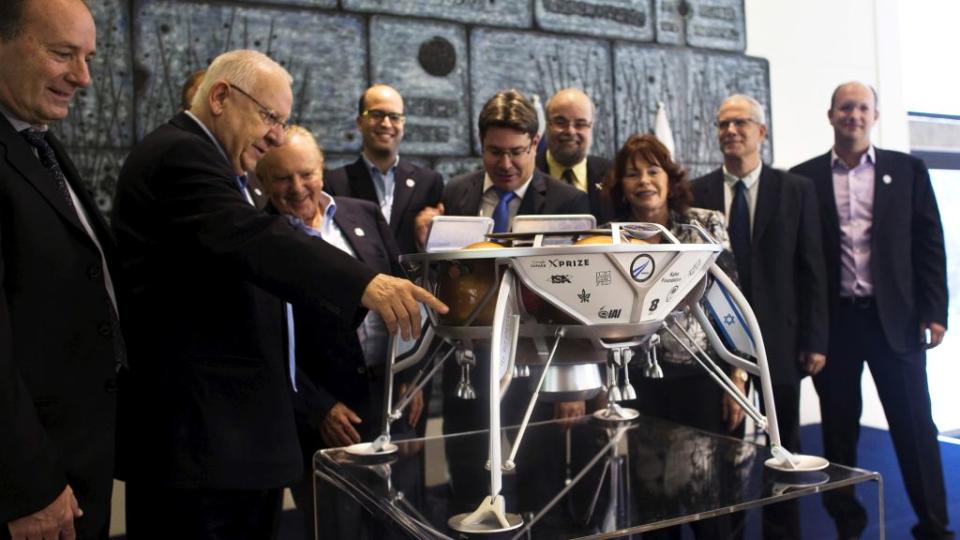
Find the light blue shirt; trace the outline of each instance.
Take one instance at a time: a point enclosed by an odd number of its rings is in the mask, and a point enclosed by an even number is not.
[[[389,337],[386,326],[379,314],[370,310],[357,330],[358,336],[366,367],[384,365],[386,360]],[[324,209],[324,213],[319,230],[312,228],[294,216],[286,216],[289,221],[297,228],[312,236],[319,236],[328,243],[355,258],[356,254],[334,219],[337,208],[334,198],[325,193],[320,193],[320,204]]]
[[[372,178],[381,212],[388,224],[390,223],[392,206],[394,198],[395,180],[395,175],[399,159],[398,155],[393,164],[386,173],[382,173],[377,167],[364,156],[362,157]]]

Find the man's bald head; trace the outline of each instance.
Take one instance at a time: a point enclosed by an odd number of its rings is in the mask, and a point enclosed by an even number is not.
[[[877,93],[872,87],[856,81],[852,81],[839,85],[835,90],[831,98],[831,106],[828,112],[828,118],[834,130],[835,140],[835,146],[842,150],[849,150],[857,153],[865,151],[869,147],[872,128],[879,117],[876,104]]]
[[[405,124],[404,105],[402,97],[397,90],[390,86],[383,84],[377,84],[366,89],[361,95],[358,102],[357,126],[363,137],[363,151],[365,155],[376,163],[380,162],[391,163],[395,160],[399,152],[399,146],[403,138]]]
[[[594,119],[595,107],[591,99],[582,90],[575,88],[567,88],[559,91],[550,98],[546,105],[547,126],[546,135],[547,146],[552,157],[563,166],[572,167],[587,157],[592,143],[592,130]]]

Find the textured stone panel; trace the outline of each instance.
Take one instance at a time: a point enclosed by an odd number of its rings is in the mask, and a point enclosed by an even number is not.
[[[308,127],[327,150],[348,152],[360,149],[360,140],[355,127],[356,99],[366,86],[366,30],[361,18],[350,15],[336,15],[307,10],[276,9],[199,4],[159,0],[143,2],[135,14],[135,60],[137,68],[137,132],[141,136],[169,118],[175,110],[181,84],[188,74],[207,65],[218,54],[232,49],[245,48],[255,49],[273,57],[293,75],[294,104],[291,121]]]
[[[527,32],[502,31],[476,28],[470,35],[470,75],[472,110],[471,123],[474,134],[475,152],[479,151],[476,123],[480,111],[486,101],[500,90],[515,88],[529,96],[536,96],[543,105],[556,91],[568,87],[580,88],[592,97],[597,106],[593,135],[593,155],[612,155],[614,140],[613,131],[612,84],[610,50],[606,41],[583,38],[563,37]]]
[[[444,176],[444,181],[447,182],[456,177],[465,174],[482,170],[483,167],[481,159],[477,157],[442,157],[434,161],[433,169]]]
[[[652,8],[652,0],[535,0],[535,9],[536,21],[541,29],[589,35],[601,37],[629,39],[639,41],[651,41],[654,36],[654,24]]]
[[[682,49],[640,46],[618,42],[614,48],[614,68],[617,75],[615,96],[618,146],[623,144],[631,134],[653,132],[658,100],[665,104],[674,139],[678,162],[692,169],[715,168],[721,161],[714,124],[716,109],[724,98],[737,92],[751,95],[764,105],[769,119],[769,90],[768,69],[766,60],[747,57]],[[772,162],[772,153],[768,140],[761,151],[765,162]]]
[[[370,20],[370,58],[372,83],[385,83],[395,87],[404,98],[407,121],[401,150],[404,154],[445,155],[467,154],[470,150],[470,118],[467,101],[467,62],[466,32],[461,25],[376,16]]]
[[[741,52],[746,49],[746,33],[743,0],[687,0],[691,5],[691,12],[687,21],[686,32],[687,44],[691,46]]]
[[[655,25],[656,41],[662,44],[682,46],[686,43],[685,33],[686,29],[686,17],[690,11],[690,6],[688,0],[655,0]]]
[[[333,9],[337,7],[337,0],[232,0],[236,3],[241,4],[272,4],[285,5],[300,6],[320,8],[328,8]]]
[[[358,11],[415,16],[451,20],[466,23],[513,27],[530,27],[532,22],[532,13],[529,0],[354,0],[341,0],[342,9]]]
[[[108,216],[111,209],[121,166],[128,152],[124,149],[88,148],[70,148],[69,153],[78,170],[87,190],[91,194],[99,209]]]
[[[130,53],[129,16],[125,2],[118,0],[105,0],[90,3],[97,28],[97,53],[90,65],[91,86],[77,93],[67,118],[53,129],[68,147],[122,147],[130,145],[133,139],[133,83]]]

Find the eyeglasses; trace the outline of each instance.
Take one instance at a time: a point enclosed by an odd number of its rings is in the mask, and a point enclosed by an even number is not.
[[[752,123],[756,124],[760,123],[752,119],[746,118],[732,118],[734,119],[723,120],[719,120],[715,122],[716,127],[722,131],[727,130],[731,124],[737,129],[741,129]]]
[[[516,160],[528,153],[532,149],[533,145],[532,143],[525,147],[520,147],[505,149],[494,147],[484,147],[483,152],[487,155],[499,161],[502,157],[507,156],[512,160]]]
[[[400,125],[404,124],[406,120],[406,116],[401,113],[395,113],[378,110],[365,110],[362,114],[363,117],[371,119],[376,123],[380,123],[385,119],[389,119],[393,125]]]
[[[571,121],[563,117],[555,117],[548,120],[550,124],[562,130],[568,129],[571,125],[577,131],[584,131],[590,129],[592,126],[592,121],[580,120]]]
[[[278,127],[283,131],[286,131],[288,126],[286,122],[281,121],[279,115],[265,106],[247,92],[230,83],[227,83],[229,87],[235,90],[250,100],[255,104],[262,119],[268,126],[271,129]]]

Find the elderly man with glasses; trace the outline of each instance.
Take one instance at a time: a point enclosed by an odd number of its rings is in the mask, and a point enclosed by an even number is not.
[[[608,221],[612,214],[601,195],[602,183],[612,164],[608,159],[590,154],[595,113],[596,108],[592,101],[582,90],[575,88],[566,88],[557,92],[546,103],[546,130],[544,131],[545,145],[541,145],[536,158],[537,169],[565,182],[588,194],[591,210],[600,223]]]
[[[418,251],[414,236],[415,217],[427,206],[438,206],[443,190],[443,177],[438,173],[399,158],[399,147],[404,135],[406,120],[403,100],[398,91],[387,85],[379,84],[370,87],[361,94],[358,104],[357,126],[362,135],[361,155],[354,163],[329,171],[326,176],[325,190],[332,195],[365,199],[378,204],[393,233],[401,253],[412,253]]]
[[[722,102],[716,116],[717,137],[723,158],[723,166],[693,181],[694,206],[725,212],[741,288],[756,314],[769,360],[779,429],[783,445],[790,451],[799,452],[799,397],[800,379],[807,374],[816,374],[824,367],[827,342],[827,283],[821,242],[819,213],[814,185],[809,179],[776,169],[761,162],[761,148],[767,133],[764,109],[753,97],[733,94]],[[788,502],[764,508],[764,538],[800,538],[800,525],[796,502]]]
[[[290,75],[278,64],[259,52],[240,50],[222,54],[211,63],[189,109],[145,137],[128,156],[119,177],[113,222],[122,263],[129,365],[120,379],[119,475],[127,481],[127,525],[130,538],[273,538],[278,528],[282,488],[302,479],[303,464],[289,392],[296,391],[292,303],[327,312],[343,321],[358,321],[368,308],[380,314],[390,332],[420,333],[419,300],[446,310],[434,297],[409,282],[372,270],[335,247],[292,226],[286,218],[256,211],[246,187],[244,171],[252,170],[268,149],[282,144],[293,101]]]

